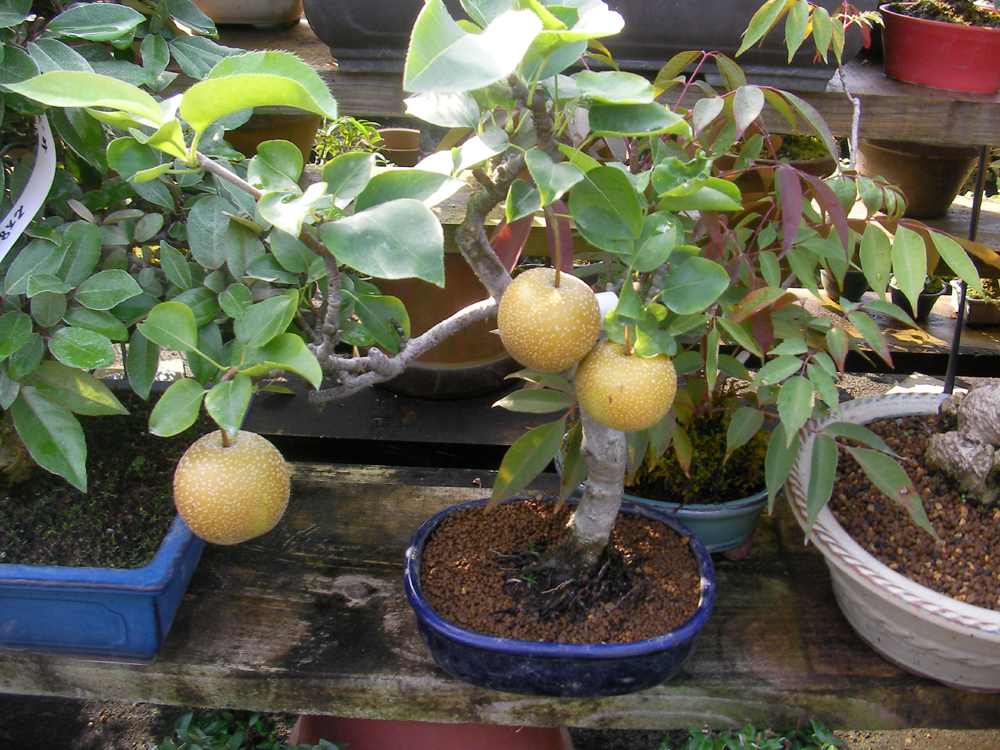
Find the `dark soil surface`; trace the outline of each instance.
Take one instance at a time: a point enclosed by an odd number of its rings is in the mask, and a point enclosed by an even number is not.
[[[615,563],[604,559],[598,571],[581,580],[536,563],[560,543],[571,508],[565,504],[557,513],[552,502],[531,500],[502,505],[487,513],[477,508],[456,513],[445,520],[432,535],[424,551],[421,586],[429,604],[446,619],[474,631],[498,637],[580,643],[628,642],[660,636],[680,626],[694,614],[700,598],[700,575],[687,541],[659,523],[653,529],[643,517],[620,515],[611,540],[625,566],[620,576],[611,574]]]
[[[891,501],[870,483],[856,462],[844,450],[830,507],[844,528],[870,553],[892,569],[927,587],[958,600],[1000,611],[1000,507],[986,507],[964,501],[945,476],[924,467],[923,455],[927,440],[937,430],[938,418],[934,416],[883,420],[869,425],[904,461],[904,467],[920,494],[926,513],[941,541],[936,541],[912,521],[907,510]]]
[[[972,0],[919,0],[911,7],[905,8],[900,4],[893,3],[892,10],[911,16],[931,20],[942,21],[972,26],[1000,27],[1000,15],[985,6],[979,6]]]
[[[176,513],[172,496],[172,475],[178,459],[194,440],[215,428],[207,417],[173,438],[161,438],[148,433],[148,414],[157,397],[152,395],[148,404],[129,391],[115,394],[131,414],[125,415],[79,417],[87,442],[88,493],[82,493],[60,478],[36,466],[26,481],[12,482],[6,477],[0,478],[0,563],[129,568],[141,567],[149,562]]]

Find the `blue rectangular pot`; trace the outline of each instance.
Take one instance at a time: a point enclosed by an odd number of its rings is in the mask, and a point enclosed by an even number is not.
[[[18,650],[61,653],[96,659],[147,661],[153,658],[166,636],[205,545],[177,515],[151,563],[138,569],[110,569],[0,564],[0,648]]]

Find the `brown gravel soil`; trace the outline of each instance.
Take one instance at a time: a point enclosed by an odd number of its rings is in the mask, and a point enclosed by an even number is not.
[[[486,513],[480,508],[463,510],[446,518],[430,537],[422,555],[421,586],[430,606],[444,618],[478,633],[521,640],[581,643],[621,643],[657,637],[680,626],[694,614],[700,600],[700,576],[687,539],[664,526],[635,515],[620,515],[611,542],[618,554],[602,560],[597,571],[581,578],[536,563],[560,543],[571,508],[566,504],[556,512],[554,502],[538,499],[504,504]]]
[[[881,420],[868,426],[897,453],[921,497],[929,519],[940,539],[936,541],[911,520],[906,509],[893,503],[870,483],[855,461],[843,451],[830,508],[846,531],[871,554],[892,569],[927,587],[963,602],[1000,611],[1000,507],[987,507],[965,502],[960,493],[952,489],[946,477],[924,467],[923,455],[928,438],[937,430],[938,417],[932,416]]]

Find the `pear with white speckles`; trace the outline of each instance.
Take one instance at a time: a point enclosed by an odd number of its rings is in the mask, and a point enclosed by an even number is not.
[[[266,439],[254,433],[240,430],[224,447],[222,430],[204,435],[192,444],[181,458],[176,468],[173,483],[175,505],[182,518],[194,534],[209,542],[222,545],[232,545],[260,536],[273,528],[284,514],[290,492],[290,471],[280,452]]]
[[[577,368],[575,386],[580,406],[597,422],[607,427],[625,432],[647,429],[662,419],[673,404],[676,388],[676,373],[672,361],[664,354],[643,358],[627,353],[623,345],[604,340],[599,343]]]
[[[594,345],[601,327],[600,308],[595,294],[583,281],[567,273],[560,273],[559,287],[555,286],[556,271],[552,268],[535,268],[523,272],[515,278],[502,295],[497,312],[497,321],[500,337],[507,351],[523,366],[544,372],[560,372],[579,362]]]

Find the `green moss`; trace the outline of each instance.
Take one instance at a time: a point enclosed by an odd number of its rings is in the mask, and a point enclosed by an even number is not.
[[[800,161],[826,158],[830,155],[823,143],[819,138],[809,135],[788,134],[782,136],[781,145],[777,152],[777,156],[784,159]]]
[[[670,446],[662,456],[647,455],[627,492],[646,498],[686,504],[714,503],[743,498],[764,489],[764,464],[769,434],[760,432],[726,458],[728,412],[720,410],[697,414],[686,432],[692,447],[692,459],[689,471],[686,475],[678,460],[676,450]]]

